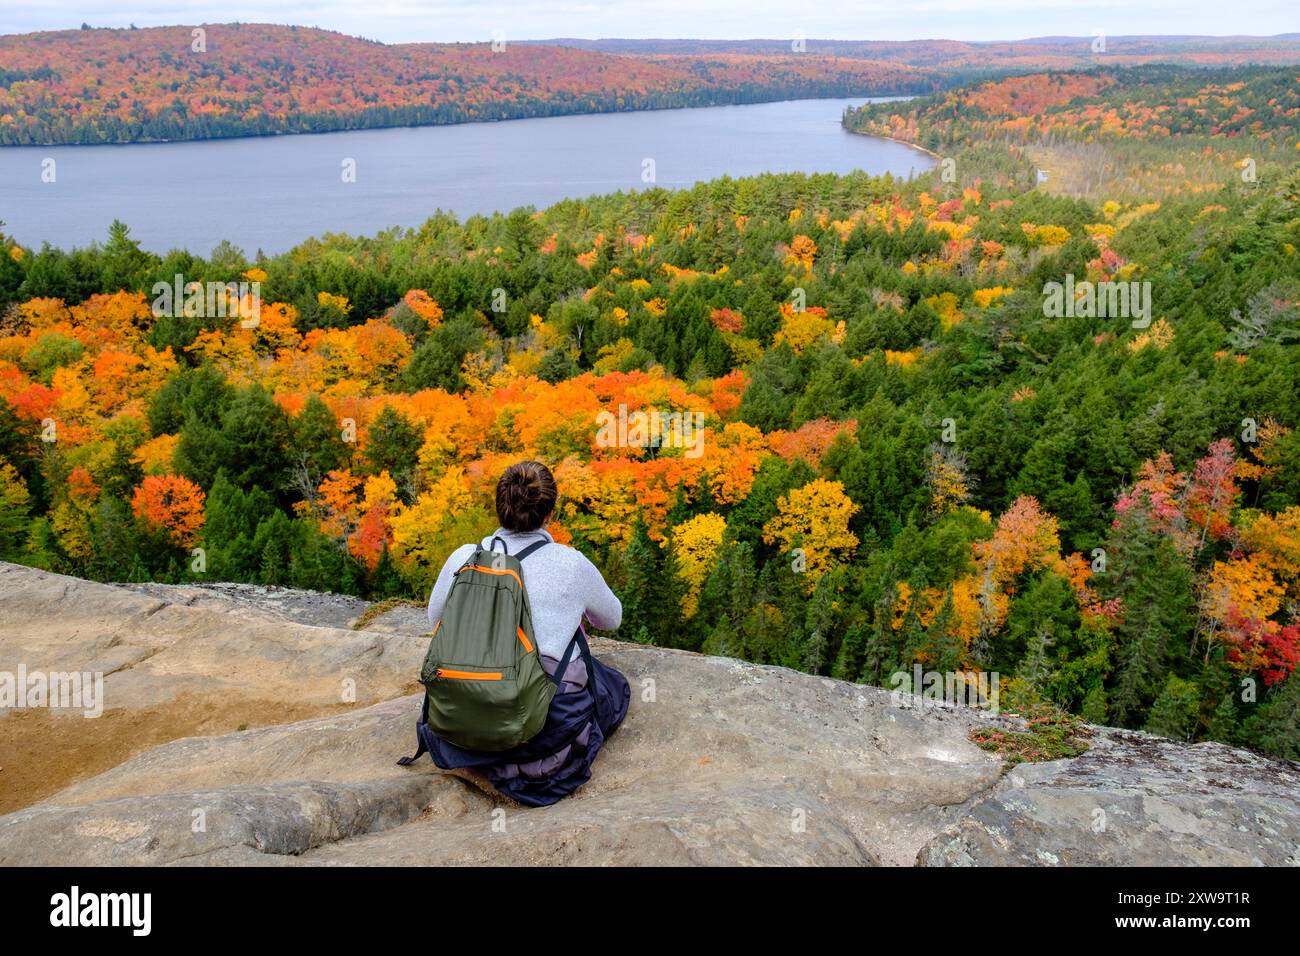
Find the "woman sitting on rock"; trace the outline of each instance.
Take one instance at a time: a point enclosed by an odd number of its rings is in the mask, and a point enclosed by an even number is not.
[[[591,656],[582,621],[604,630],[620,626],[622,605],[595,567],[579,550],[557,544],[546,529],[556,505],[557,487],[551,471],[538,461],[524,461],[507,468],[496,486],[496,508],[501,527],[480,543],[461,546],[447,559],[432,590],[427,613],[435,631],[421,677],[427,692],[418,729],[421,753],[427,750],[439,768],[480,773],[496,790],[524,804],[539,806],[556,802],[590,780],[592,763],[604,742],[626,716],[631,691],[624,676]]]

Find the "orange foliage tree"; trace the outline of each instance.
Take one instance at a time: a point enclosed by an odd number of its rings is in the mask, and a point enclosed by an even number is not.
[[[134,515],[153,531],[160,532],[173,544],[186,548],[194,546],[204,522],[204,493],[198,485],[183,476],[172,475],[150,476],[145,477],[134,491],[131,504]]]

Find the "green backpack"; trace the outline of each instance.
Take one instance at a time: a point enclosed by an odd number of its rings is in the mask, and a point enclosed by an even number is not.
[[[507,750],[531,739],[542,729],[558,684],[545,672],[532,630],[531,608],[521,575],[521,561],[548,542],[539,541],[514,556],[479,547],[456,572],[441,619],[436,626],[421,671],[421,682],[425,687],[425,723],[434,734],[462,749],[495,752]]]

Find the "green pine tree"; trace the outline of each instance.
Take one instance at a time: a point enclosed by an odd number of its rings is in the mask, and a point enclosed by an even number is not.
[[[840,645],[829,675],[837,680],[857,681],[862,672],[866,656],[866,647],[870,628],[860,623],[849,627]]]
[[[1300,759],[1300,667],[1294,669],[1284,683],[1271,694],[1269,698],[1260,708],[1257,714],[1248,721],[1243,736],[1265,751],[1279,757],[1294,760]]]
[[[624,560],[625,582],[620,596],[623,604],[623,618],[619,631],[620,637],[641,643],[655,643],[660,631],[657,620],[663,609],[658,606],[662,591],[663,564],[662,551],[649,537],[648,530],[643,521],[638,520],[634,528],[632,538],[627,546]]]
[[[1081,709],[1080,714],[1086,722],[1104,726],[1108,720],[1108,706],[1106,690],[1103,684],[1098,682],[1086,693]]]
[[[1238,726],[1239,721],[1233,695],[1229,693],[1222,697],[1212,716],[1206,732],[1206,738],[1226,744],[1235,744],[1237,740]]]
[[[802,669],[809,673],[816,674],[822,673],[834,623],[834,591],[831,573],[821,575],[816,584],[812,597],[808,604],[805,621],[806,638],[803,649]]]
[[[1124,610],[1123,620],[1116,628],[1118,659],[1116,679],[1109,696],[1110,713],[1123,726],[1133,726],[1142,716],[1178,661],[1191,668],[1187,638],[1195,621],[1191,569],[1169,539],[1156,534],[1140,507],[1123,516],[1108,542],[1109,568],[1097,587],[1104,597],[1120,597]]]
[[[1193,681],[1188,681],[1171,674],[1167,679],[1161,692],[1152,706],[1144,729],[1148,732],[1180,741],[1190,741],[1195,734],[1200,703],[1200,686]]]

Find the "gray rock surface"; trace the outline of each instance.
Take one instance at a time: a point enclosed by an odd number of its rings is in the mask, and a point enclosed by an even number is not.
[[[1145,734],[1106,728],[1093,737],[1089,751],[1074,760],[1019,765],[1009,772],[992,792],[975,803],[956,824],[927,843],[917,858],[921,865],[1283,865],[1300,866],[1300,768],[1215,743],[1187,746]]]
[[[223,609],[232,605],[249,608],[302,624],[332,627],[350,627],[372,605],[361,598],[331,593],[305,591],[275,586],[216,582],[209,584],[174,585],[151,583],[122,584],[123,588],[163,600],[168,603],[182,603],[192,607],[208,606]]]
[[[287,615],[268,611],[249,601],[225,597],[219,589],[179,587],[169,592],[95,583],[0,562],[0,613],[4,628],[0,643],[0,669],[14,669],[5,662],[25,662],[29,670],[104,672],[106,706],[136,709],[170,701],[187,692],[202,697],[229,696],[321,706],[376,702],[417,686],[415,676],[426,645],[418,633],[397,634],[350,630],[346,621],[318,612],[313,626],[296,623]],[[321,594],[322,605],[355,600]]]
[[[402,769],[394,759],[413,750],[418,665],[425,649],[418,608],[400,607],[351,630],[364,608],[348,598],[264,589],[101,585],[0,563],[0,669],[106,669],[107,710],[101,719],[22,712],[0,715],[0,793],[14,792],[0,821],[0,865],[92,864],[426,865],[449,864],[775,864],[908,865],[1158,863],[1296,864],[1300,823],[1297,768],[1218,745],[1187,747],[1138,734],[1099,729],[1089,752],[1075,760],[1020,767],[1004,776],[1001,763],[968,740],[975,727],[1018,724],[964,709],[900,707],[888,692],[771,667],[599,639],[593,650],[627,675],[634,693],[628,719],[597,760],[594,778],[577,795],[550,808],[527,809],[500,798],[469,776],[441,773],[428,761]],[[18,786],[40,772],[53,740],[84,741],[81,752],[44,787]],[[356,684],[355,702],[339,698],[344,681]]]

